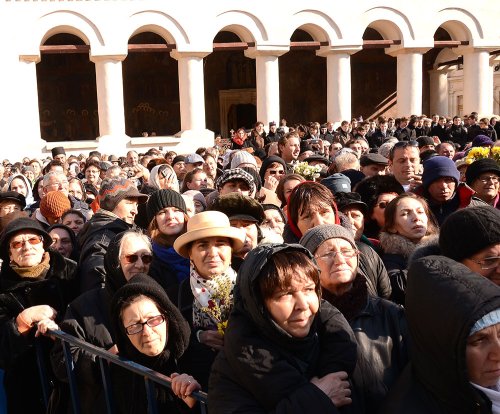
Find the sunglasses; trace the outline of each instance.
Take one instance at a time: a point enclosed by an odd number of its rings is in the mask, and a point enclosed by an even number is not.
[[[37,237],[32,237],[28,239],[24,240],[12,241],[10,244],[11,248],[18,249],[20,249],[25,243],[29,243],[31,245],[37,245],[43,242],[43,238],[40,236]]]
[[[145,254],[141,255],[135,254],[129,254],[131,255],[126,255],[125,254],[124,259],[127,264],[131,264],[136,263],[140,258],[142,262],[142,263],[147,265],[151,263],[154,257],[150,254]]]
[[[398,149],[403,149],[407,147],[418,147],[418,142],[415,140],[411,140],[409,141],[400,141],[394,144],[390,151],[390,157],[392,160],[395,150]]]
[[[380,208],[381,209],[385,209],[390,202],[388,201],[382,201],[374,205]]]
[[[284,170],[269,170],[269,174],[274,175],[281,175],[285,174]]]

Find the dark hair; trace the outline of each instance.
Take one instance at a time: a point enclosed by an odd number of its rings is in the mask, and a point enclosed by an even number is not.
[[[89,167],[94,167],[101,171],[101,167],[99,162],[91,160],[86,163],[84,169],[84,174]],[[130,150],[129,152],[131,152]]]
[[[303,252],[286,249],[286,250],[278,252],[271,257],[269,265],[270,272],[262,272],[266,274],[259,277],[259,288],[263,300],[271,298],[276,291],[283,291],[288,289],[291,285],[292,279],[298,274],[297,269],[301,269],[306,277],[314,282],[315,286],[315,290],[320,300],[321,296],[321,287],[319,270],[313,261]]]
[[[338,211],[332,192],[325,186],[319,183],[310,181],[306,181],[296,186],[290,195],[288,207],[288,214],[293,224],[296,225],[300,216],[302,215],[304,211],[314,205],[324,204],[330,206],[334,212],[337,219],[338,215]]]
[[[434,234],[438,234],[438,225],[434,216],[429,207],[427,202],[424,198],[417,195],[413,193],[404,193],[399,195],[390,202],[385,209],[384,214],[385,220],[385,224],[382,230],[383,231],[391,233],[394,233],[393,228],[395,224],[396,214],[397,209],[399,202],[403,199],[407,198],[411,198],[417,200],[421,203],[428,218],[428,222],[426,235]]]
[[[203,169],[199,167],[197,167],[192,170],[187,173],[186,173],[181,190],[180,191],[181,194],[190,189],[187,186],[188,183],[191,183],[195,175],[199,173],[204,173]]]
[[[87,218],[83,212],[79,210],[75,209],[69,209],[64,212],[61,217],[61,222],[63,221],[66,216],[71,214],[76,215],[77,215],[83,219],[84,223],[87,221]]]
[[[285,206],[287,204],[287,200],[284,195],[284,186],[288,181],[297,180],[301,182],[302,182],[306,181],[304,177],[298,174],[292,173],[286,175],[280,180],[276,189],[276,193],[279,199],[282,203],[282,206]]]

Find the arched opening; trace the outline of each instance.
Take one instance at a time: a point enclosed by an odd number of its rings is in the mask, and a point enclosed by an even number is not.
[[[352,114],[357,117],[361,115],[365,119],[374,118],[381,115],[388,116],[396,116],[396,101],[397,79],[397,67],[396,58],[390,56],[386,54],[384,48],[370,48],[365,46],[362,50],[351,56]],[[363,34],[363,40],[384,40],[383,36],[375,29],[368,27]]]
[[[95,66],[89,59],[88,53],[43,53],[40,62],[36,65],[41,137],[48,142],[84,140],[94,140],[99,134]],[[84,41],[77,36],[65,33],[61,33],[48,38],[44,44],[48,46],[65,45],[85,45]]]
[[[140,136],[144,134],[161,136],[172,135],[180,130],[180,112],[178,74],[178,62],[170,56],[168,49],[161,52],[149,52],[129,53],[123,64],[123,75],[126,134],[133,137]],[[159,35],[149,32],[144,32],[131,37],[128,44],[166,44],[165,40]]]
[[[223,47],[213,52],[204,59],[204,71],[206,118],[207,129],[214,131],[217,135],[219,133],[224,137],[228,137],[231,129],[235,130],[240,127],[250,128],[256,121],[256,111],[247,110],[247,106],[256,106],[256,77],[255,60],[247,57],[241,47],[231,48],[231,44],[243,42],[237,35],[229,31],[220,31],[215,37],[213,42],[219,44],[225,44],[229,47]]]
[[[297,47],[279,57],[280,97],[280,107],[281,117],[286,119],[289,125],[313,121],[326,122],[326,59],[316,55],[315,50]],[[298,28],[291,36],[290,42],[310,42],[315,40],[309,33]]]

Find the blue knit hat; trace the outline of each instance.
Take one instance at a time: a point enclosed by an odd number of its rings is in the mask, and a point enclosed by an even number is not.
[[[445,177],[450,177],[454,179],[457,185],[460,179],[460,174],[454,163],[450,158],[442,156],[435,156],[425,161],[423,165],[424,169],[422,179],[423,188],[427,190],[430,185],[435,181],[440,178]]]

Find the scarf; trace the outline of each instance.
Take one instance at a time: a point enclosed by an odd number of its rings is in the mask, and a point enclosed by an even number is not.
[[[192,292],[194,297],[193,306],[193,325],[195,329],[211,329],[218,328],[223,323],[227,321],[233,306],[233,290],[236,279],[236,273],[230,266],[225,272],[210,279],[205,279],[198,274],[194,266],[191,266],[190,275],[190,283]]]
[[[188,278],[189,274],[189,259],[185,258],[181,256],[175,251],[173,247],[166,247],[159,244],[153,241],[152,246],[154,255],[159,258],[160,262],[166,266],[173,269],[175,273],[176,278],[179,283]]]
[[[26,267],[19,267],[16,263],[11,263],[10,266],[14,271],[18,275],[23,278],[37,279],[45,275],[50,267],[50,256],[48,252],[44,252],[42,257],[42,261],[38,264],[34,266]]]

